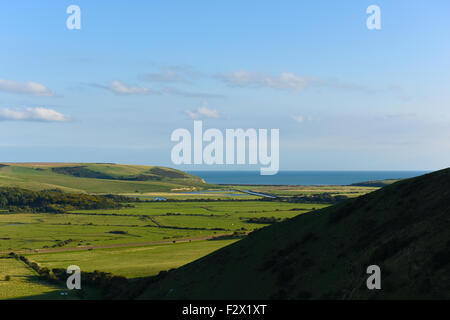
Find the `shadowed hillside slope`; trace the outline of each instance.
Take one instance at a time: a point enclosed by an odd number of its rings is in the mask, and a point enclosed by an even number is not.
[[[411,179],[403,180],[361,197],[349,200],[331,207],[298,216],[290,220],[267,227],[251,234],[246,238],[194,262],[172,271],[148,286],[140,297],[144,299],[347,299],[365,299],[450,298],[450,170],[447,169]],[[366,267],[376,264],[381,268],[382,290],[368,290],[366,286]]]

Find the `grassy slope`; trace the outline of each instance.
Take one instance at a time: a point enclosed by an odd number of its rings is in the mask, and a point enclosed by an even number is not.
[[[450,217],[450,169],[401,181],[359,198],[349,200],[338,205],[298,216],[288,221],[259,230],[244,239],[169,273],[166,278],[149,287],[140,298],[181,299],[263,299],[267,298],[296,299],[359,299],[450,298]],[[366,267],[373,264],[380,265],[382,273],[382,290],[369,291],[366,287]]]
[[[169,168],[148,166],[108,164],[55,163],[51,164],[41,163],[31,163],[27,164],[15,163],[5,163],[0,165],[0,186],[14,186],[33,190],[52,189],[57,188],[69,192],[106,193],[118,193],[165,192],[181,188],[193,188],[201,189],[206,186],[201,179],[183,172]],[[107,175],[113,177],[110,179],[99,179],[73,176],[54,172],[52,168],[71,167],[80,167],[80,166],[97,173]],[[150,175],[161,180],[135,181],[120,180],[120,178],[138,176],[144,174],[148,174],[153,171],[154,173]]]
[[[19,299],[17,298],[36,299],[72,299],[76,298],[73,292],[64,297],[59,294],[64,291],[67,292],[63,288],[48,284],[38,280],[37,274],[30,268],[20,261],[13,259],[0,258],[0,300],[5,299]],[[5,281],[4,279],[7,274],[12,278],[8,281]]]

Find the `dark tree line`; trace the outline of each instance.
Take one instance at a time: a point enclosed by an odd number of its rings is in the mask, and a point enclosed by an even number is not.
[[[287,197],[284,197],[280,200],[285,201],[286,201],[290,203],[299,203],[322,204],[335,204],[344,201],[348,199],[348,197],[344,195],[331,195],[327,193],[321,193],[323,194],[318,194],[306,195]]]
[[[54,190],[34,191],[25,189],[8,187],[0,188],[0,209],[12,212],[21,211],[42,212],[59,213],[79,209],[83,210],[96,209],[107,209],[124,207],[124,202],[138,201],[132,198],[112,195],[108,196],[103,196],[84,194],[80,194],[66,193],[59,190]]]

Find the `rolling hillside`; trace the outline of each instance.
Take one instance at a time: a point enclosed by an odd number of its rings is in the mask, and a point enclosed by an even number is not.
[[[300,215],[292,219],[262,229],[235,243],[187,265],[154,279],[149,279],[146,288],[140,296],[141,299],[407,299],[450,298],[450,168],[411,179],[403,180],[361,197],[349,200],[331,207]],[[381,268],[381,290],[368,290],[366,286],[366,267],[376,264]]]
[[[0,187],[17,187],[32,190],[59,189],[67,192],[84,193],[137,193],[161,191],[168,191],[181,188],[192,188],[201,189],[206,186],[202,179],[178,170],[164,167],[133,165],[78,163],[0,163]]]

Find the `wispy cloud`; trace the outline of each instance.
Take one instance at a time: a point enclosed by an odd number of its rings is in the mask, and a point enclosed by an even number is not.
[[[187,98],[203,98],[207,99],[214,98],[224,98],[225,96],[223,95],[210,93],[200,92],[194,92],[181,90],[174,88],[164,88],[163,92],[170,95],[181,96]]]
[[[320,84],[321,86],[326,87],[340,89],[348,91],[360,92],[363,93],[372,94],[377,93],[377,90],[367,87],[363,85],[347,82],[343,82],[342,80],[335,78],[331,78],[321,81]]]
[[[198,77],[198,73],[190,69],[190,68],[178,66],[173,67],[159,68],[159,72],[145,73],[139,77],[144,81],[156,83],[188,83],[194,81]]]
[[[207,103],[204,103],[203,105],[195,110],[185,110],[184,112],[191,118],[195,120],[197,119],[210,118],[220,118],[222,117],[220,113],[216,110],[211,109],[207,107]]]
[[[117,81],[113,81],[109,88],[110,88],[110,90],[118,94],[126,94],[124,95],[133,94],[147,94],[152,93],[150,89],[137,86],[128,86],[120,81],[116,80]]]
[[[320,88],[331,88],[365,93],[370,94],[386,91],[386,90],[377,90],[358,84],[342,81],[336,78],[324,79],[320,79],[312,77],[306,77],[290,72],[283,72],[277,75],[270,74],[266,72],[255,72],[243,70],[226,73],[217,74],[213,77],[220,80],[231,87],[265,88],[269,88],[282,90],[299,92],[311,87]],[[402,92],[399,88],[393,86],[387,90],[395,92]]]
[[[0,109],[0,120],[19,121],[32,121],[55,122],[62,122],[69,121],[70,118],[52,109],[40,107],[35,108],[13,109],[6,108]]]
[[[114,80],[110,85],[90,84],[92,86],[101,88],[106,89],[116,94],[123,95],[142,95],[155,94],[159,94],[159,92],[148,88],[137,86],[130,86],[118,80]]]
[[[291,117],[292,119],[293,120],[299,123],[305,122],[304,121],[304,117],[300,115],[295,115]]]
[[[25,83],[8,80],[0,79],[0,91],[11,93],[31,95],[38,96],[54,96],[54,93],[48,88],[42,84],[35,82],[30,81]]]
[[[291,115],[291,119],[298,123],[302,123],[306,122],[313,121],[314,118],[310,116],[297,115],[293,115],[292,117]]]
[[[156,95],[163,94],[175,96],[179,96],[187,98],[202,98],[206,99],[223,98],[226,96],[218,94],[204,92],[200,92],[181,90],[176,88],[170,87],[165,87],[156,89],[152,89],[144,87],[138,86],[130,86],[119,80],[116,80],[111,83],[112,84],[106,85],[95,83],[86,84],[90,86],[104,89],[119,95]]]
[[[265,87],[288,90],[299,91],[303,90],[308,87],[317,83],[317,80],[300,76],[290,72],[284,72],[279,75],[273,75],[263,72],[252,72],[241,70],[243,71],[236,71],[225,74],[220,74],[216,75],[216,78],[221,80],[230,86],[239,87]]]
[[[395,119],[402,120],[415,120],[420,117],[415,113],[411,112],[402,112],[398,113],[394,113],[386,114],[381,116],[375,117],[375,119],[380,120],[385,120],[390,119],[397,120]]]

